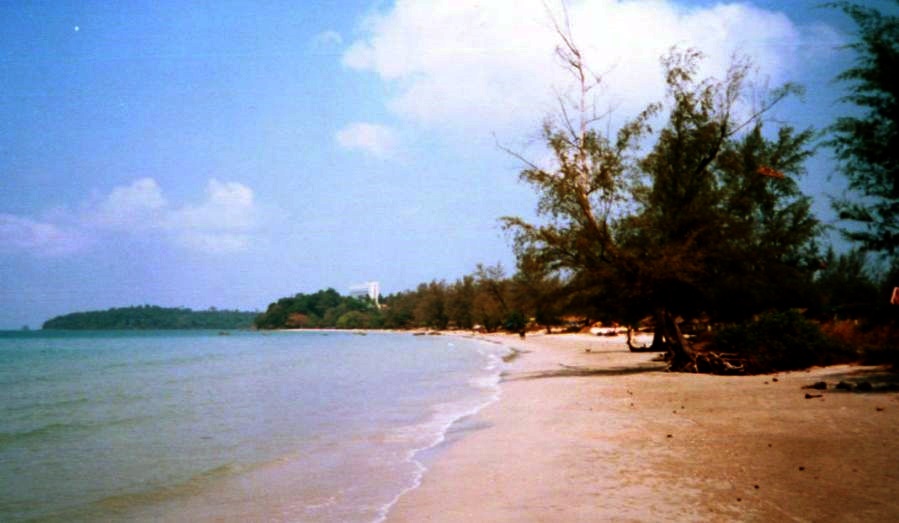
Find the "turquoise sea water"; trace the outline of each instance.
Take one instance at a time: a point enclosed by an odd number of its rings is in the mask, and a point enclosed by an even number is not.
[[[478,341],[440,336],[299,332],[255,333],[178,332],[10,333],[0,333],[0,521],[116,521],[153,520],[380,521],[398,496],[417,485],[425,469],[415,455],[439,443],[451,424],[496,399],[499,368],[498,348]]]

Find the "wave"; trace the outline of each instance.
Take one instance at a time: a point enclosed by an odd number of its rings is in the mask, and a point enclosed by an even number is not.
[[[0,432],[0,448],[40,440],[66,437],[78,432],[95,432],[110,427],[135,424],[146,420],[149,416],[134,416],[109,420],[85,422],[81,421],[67,422],[55,422],[31,429],[12,432]]]
[[[102,367],[102,370],[110,370],[124,368],[150,368],[170,366],[182,366],[197,363],[206,363],[212,361],[221,360],[230,356],[227,354],[211,352],[203,354],[184,356],[180,355],[166,358],[166,357],[154,359],[121,361],[108,364]]]
[[[237,475],[244,471],[244,467],[231,463],[226,463],[201,472],[182,482],[168,485],[157,485],[144,489],[107,496],[80,506],[63,509],[50,514],[43,515],[37,520],[51,522],[87,521],[128,519],[134,510],[184,497],[195,495],[207,488],[210,483]]]
[[[6,414],[14,414],[24,412],[32,413],[36,409],[43,411],[56,408],[64,408],[68,409],[89,403],[91,400],[84,396],[74,398],[69,398],[57,400],[46,400],[34,402],[13,406],[8,406],[4,409]]]
[[[93,503],[92,505],[105,511],[124,511],[139,506],[158,503],[185,496],[195,495],[202,491],[212,482],[234,476],[243,472],[247,468],[234,463],[225,463],[194,475],[185,481],[169,485],[159,486],[145,490],[114,495],[106,497]]]

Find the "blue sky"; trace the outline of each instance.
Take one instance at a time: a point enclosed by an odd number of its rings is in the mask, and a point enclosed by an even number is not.
[[[510,244],[496,222],[501,215],[532,216],[535,198],[516,178],[521,165],[497,147],[497,143],[541,157],[536,140],[541,119],[554,109],[554,93],[565,92],[567,80],[552,56],[554,40],[542,2],[408,1],[394,2],[0,2],[0,302],[0,328],[36,327],[51,316],[74,311],[146,303],[173,306],[260,309],[279,297],[331,286],[345,293],[350,285],[374,278],[389,293],[433,279],[456,279],[480,262],[514,267]],[[658,57],[671,45],[697,46],[707,54],[707,72],[719,75],[734,51],[747,52],[758,64],[758,83],[799,82],[808,90],[804,101],[791,100],[775,116],[799,127],[823,127],[845,109],[835,102],[843,89],[831,79],[850,63],[851,55],[837,47],[851,40],[852,25],[839,12],[817,8],[818,0],[741,2],[584,0],[568,2],[573,32],[595,69],[606,73],[602,100],[624,118],[663,95]],[[815,206],[825,221],[832,221],[825,195],[840,193],[842,185],[825,150],[810,162],[804,188],[819,199]]]

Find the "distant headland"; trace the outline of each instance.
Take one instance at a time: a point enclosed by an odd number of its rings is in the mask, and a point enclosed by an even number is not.
[[[45,322],[42,327],[45,330],[139,330],[162,329],[247,329],[253,327],[253,320],[259,313],[234,310],[218,310],[214,308],[200,311],[196,311],[186,308],[170,308],[148,305],[141,305],[97,311],[76,312],[55,317]]]

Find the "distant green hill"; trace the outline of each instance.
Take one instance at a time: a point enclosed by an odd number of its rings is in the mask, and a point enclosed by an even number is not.
[[[78,312],[55,317],[45,322],[41,328],[48,330],[139,330],[162,329],[242,329],[252,327],[254,319],[259,313],[211,309],[202,311],[195,311],[185,308],[168,308],[146,305],[96,311]]]

